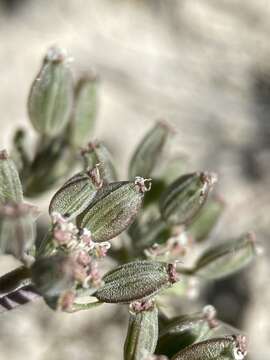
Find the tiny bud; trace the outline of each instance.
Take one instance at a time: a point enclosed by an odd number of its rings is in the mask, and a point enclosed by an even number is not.
[[[69,290],[70,291],[67,291],[59,297],[58,304],[58,310],[62,311],[66,311],[68,312],[72,310],[72,307],[74,303],[76,295],[75,294],[73,291]]]
[[[165,221],[171,225],[186,225],[191,222],[198,213],[206,201],[208,194],[217,178],[215,174],[207,173],[201,172],[203,173],[194,173],[181,176],[170,185],[161,196],[160,205],[160,211]]]

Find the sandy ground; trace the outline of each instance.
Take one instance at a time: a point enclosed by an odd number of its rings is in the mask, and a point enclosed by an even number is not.
[[[112,148],[121,168],[126,164],[134,146],[155,118],[165,118],[174,124],[179,132],[174,141],[177,149],[190,157],[190,169],[207,169],[218,172],[220,179],[219,187],[228,204],[227,212],[220,227],[220,239],[252,229],[256,231],[259,239],[265,245],[265,253],[245,275],[250,287],[250,298],[243,325],[250,338],[250,359],[268,360],[270,352],[270,334],[269,309],[270,294],[269,281],[270,269],[267,259],[269,252],[269,205],[270,91],[269,42],[270,20],[270,2],[263,0],[199,0],[153,0],[149,1],[69,0],[47,1],[43,0],[21,1],[20,6],[9,12],[0,4],[0,121],[1,125],[0,138],[1,147],[8,146],[13,130],[19,125],[27,128],[26,100],[30,84],[39,67],[44,51],[51,45],[56,43],[68,49],[74,60],[73,66],[76,77],[80,72],[94,69],[100,76],[100,109],[96,137],[104,139]],[[98,309],[90,313],[72,315],[54,314],[39,302],[33,305],[2,316],[0,322],[0,360],[8,358],[14,360],[29,359],[42,360],[97,359],[112,360],[121,358],[123,338],[125,331],[125,313],[117,307],[108,307],[106,311]],[[1,273],[14,265],[7,259],[0,262]]]

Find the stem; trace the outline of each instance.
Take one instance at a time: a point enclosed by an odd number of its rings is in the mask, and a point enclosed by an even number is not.
[[[72,305],[72,309],[67,312],[71,312],[71,313],[83,310],[88,310],[96,307],[103,304],[103,302],[97,301],[93,302],[92,302],[84,304],[75,303]]]
[[[22,267],[17,268],[1,277],[0,278],[0,295],[5,295],[24,286],[31,284],[31,278],[30,280],[31,274],[30,269],[29,269],[24,266],[20,266]]]

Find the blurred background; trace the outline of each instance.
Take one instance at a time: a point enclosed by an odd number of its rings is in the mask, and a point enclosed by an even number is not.
[[[268,360],[270,355],[270,285],[269,241],[270,179],[270,41],[270,3],[265,0],[102,0],[60,0],[56,1],[28,0],[0,0],[0,148],[8,147],[13,131],[18,125],[28,128],[26,102],[30,85],[37,72],[46,49],[54,43],[65,47],[74,60],[72,66],[77,77],[83,71],[95,70],[100,76],[100,107],[95,137],[107,141],[120,167],[125,166],[136,144],[155,119],[165,118],[175,126],[178,132],[174,140],[174,147],[189,158],[188,170],[210,170],[219,173],[219,192],[226,198],[227,210],[215,235],[220,239],[227,239],[253,229],[264,248],[264,254],[244,272],[220,282],[210,284],[200,300],[193,307],[207,303],[215,304],[221,318],[244,330],[249,336],[249,360]],[[122,358],[122,350],[127,324],[127,313],[118,306],[107,306],[88,312],[70,315],[54,313],[39,300],[34,304],[0,315],[0,359],[71,360],[94,359],[114,360]],[[17,264],[8,259],[1,259],[0,272],[3,273]]]

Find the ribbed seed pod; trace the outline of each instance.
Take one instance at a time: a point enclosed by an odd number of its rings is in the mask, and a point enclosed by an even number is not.
[[[71,73],[66,60],[64,52],[60,49],[56,48],[50,48],[44,60],[42,67],[31,88],[28,100],[28,110],[30,119],[33,126],[40,134],[54,137],[60,133],[68,123],[71,113],[73,102],[73,86]]]
[[[86,228],[91,231],[92,237],[94,241],[103,241],[111,239],[115,237],[123,231],[132,223],[141,207],[144,194],[149,188],[145,187],[145,179],[139,178],[132,182],[118,182],[102,187],[93,201],[90,205],[77,219],[77,225],[81,228]]]
[[[154,295],[161,290],[169,286],[176,281],[176,275],[172,264],[167,264],[162,262],[148,261],[135,261],[120,266],[112,270],[103,277],[104,285],[94,294],[100,301],[110,303],[129,303],[138,300],[153,296]]]
[[[100,142],[91,142],[93,143],[88,143],[87,147],[81,151],[84,163],[84,169],[92,168],[98,164],[99,164],[99,169],[101,178],[105,184],[117,181],[117,176],[110,152],[104,144]]]
[[[184,315],[174,319],[172,319],[160,333],[156,350],[156,353],[165,355],[169,357],[173,356],[176,353],[199,340],[205,339],[205,338],[212,328],[218,325],[215,318],[216,313],[214,308],[211,306],[212,312],[208,311],[202,312],[189,315]]]
[[[164,147],[166,140],[168,136],[171,131],[170,127],[163,121],[158,121],[155,125],[145,136],[139,144],[136,149],[131,159],[129,169],[129,177],[133,178],[136,176],[148,177],[151,176],[152,171],[157,164]]]
[[[216,279],[225,277],[241,269],[250,263],[255,257],[257,253],[255,238],[254,233],[249,233],[241,238],[236,240],[227,242],[213,247],[203,253],[197,261],[193,271],[194,275],[209,279]]]
[[[186,174],[177,179],[168,187],[162,195],[160,201],[160,211],[165,221],[171,225],[181,225],[190,223],[197,214],[204,204],[207,198],[209,192],[216,180],[216,175],[210,173],[198,172],[196,173]]]
[[[27,261],[28,252],[33,244],[35,239],[35,230],[32,206],[22,203],[18,204],[14,204],[10,203],[0,207],[0,253],[5,254],[10,254],[14,256],[18,259],[23,261]]]
[[[182,350],[173,356],[171,360],[243,360],[247,352],[246,345],[246,337],[239,335],[237,336],[231,336],[211,339],[191,345]]]
[[[154,304],[153,307],[148,310],[130,314],[128,330],[125,342],[124,349],[124,360],[139,360],[146,359],[154,353],[156,347],[158,336],[158,312],[157,308]]]
[[[78,173],[71,178],[56,192],[51,201],[49,207],[49,214],[56,212],[67,218],[72,219],[84,211],[94,198],[98,190],[102,184],[99,177],[99,173],[97,168],[87,171]]]
[[[19,203],[23,201],[23,196],[22,187],[16,167],[13,161],[9,157],[6,151],[2,150],[0,153],[0,204],[4,204],[8,202],[15,202]]]
[[[225,207],[225,203],[221,198],[217,196],[212,196],[214,197],[210,197],[199,214],[198,216],[188,229],[189,232],[196,241],[202,241],[208,238],[212,231],[215,227],[224,211]]]
[[[75,93],[74,110],[71,124],[70,133],[70,139],[73,146],[77,147],[81,147],[85,145],[88,140],[89,142],[89,136],[94,126],[97,110],[97,78],[94,76],[87,76],[81,78],[76,85],[75,89]]]

